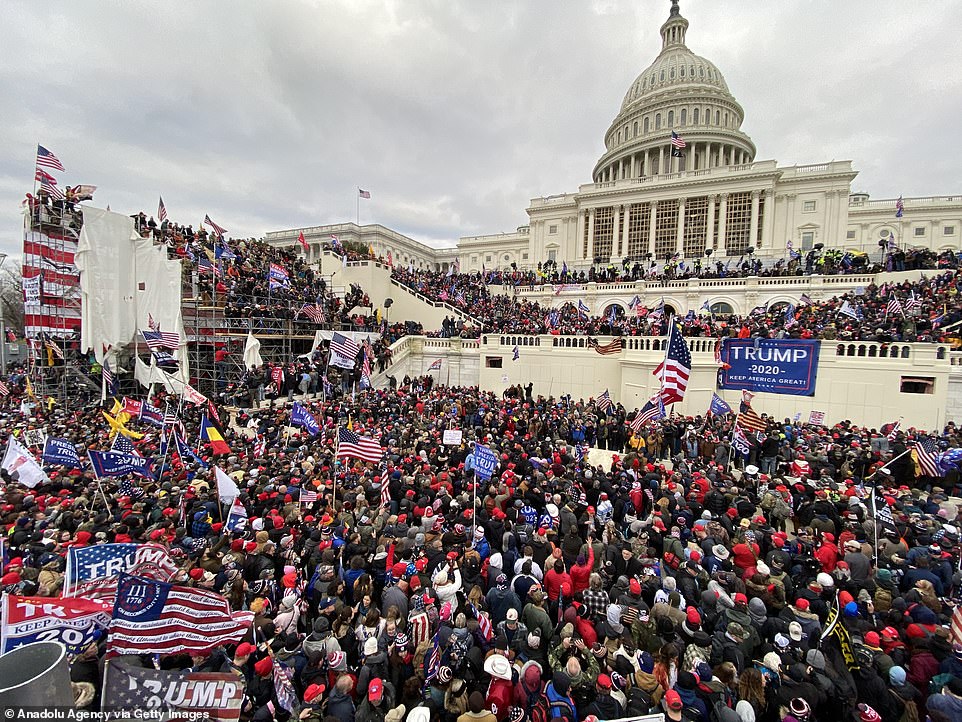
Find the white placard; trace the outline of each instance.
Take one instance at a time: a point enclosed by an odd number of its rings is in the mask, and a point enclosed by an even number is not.
[[[443,445],[459,445],[462,443],[463,433],[461,429],[448,429],[443,431]]]

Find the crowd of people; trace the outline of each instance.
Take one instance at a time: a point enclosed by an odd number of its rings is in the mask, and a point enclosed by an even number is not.
[[[390,722],[583,722],[662,712],[668,720],[698,722],[959,720],[962,713],[962,639],[951,637],[950,620],[959,599],[960,510],[946,498],[959,488],[957,469],[935,478],[921,476],[904,451],[920,433],[885,435],[844,422],[824,428],[772,419],[751,457],[729,465],[731,416],[661,419],[632,435],[628,410],[600,411],[594,400],[533,397],[531,388],[513,388],[501,397],[477,389],[437,387],[429,378],[406,379],[396,388],[334,394],[324,401],[300,400],[320,425],[316,435],[289,427],[290,407],[280,405],[242,411],[223,430],[231,451],[215,458],[205,445],[195,459],[161,455],[161,430],[129,421],[137,453],[154,459],[155,480],[98,479],[89,471],[48,466],[49,481],[28,489],[6,470],[0,520],[6,532],[2,592],[51,597],[61,595],[66,550],[116,542],[161,544],[178,564],[174,583],[223,594],[233,609],[253,611],[254,623],[243,637],[200,653],[127,658],[135,666],[231,673],[246,689],[242,719]],[[35,406],[19,413],[26,389],[13,379],[2,413],[9,430],[24,438],[31,429],[69,440],[78,450],[105,449],[112,443],[100,409]],[[103,666],[110,645],[108,633],[92,641],[71,663],[71,677],[92,709],[103,701]],[[215,475],[200,462],[216,462],[236,481],[247,521],[228,532]],[[384,455],[379,464],[337,456],[339,428],[377,439]],[[193,440],[207,405],[184,404],[178,421]],[[952,423],[930,437],[947,448],[960,447],[962,436]],[[276,664],[290,671],[295,700],[277,688]],[[498,456],[491,479],[482,478],[481,446]],[[892,525],[882,525],[869,495],[874,487],[877,502],[892,511]],[[443,444],[444,431],[461,429],[461,443]],[[317,502],[301,503],[307,491],[318,492]]]
[[[811,338],[889,342],[897,341],[955,343],[960,333],[954,324],[962,319],[962,300],[959,295],[962,278],[957,271],[950,270],[913,282],[874,284],[821,301],[804,297],[795,304],[781,303],[772,307],[759,306],[746,316],[712,312],[708,306],[689,311],[680,321],[685,336],[738,337]],[[481,331],[519,334],[664,335],[667,324],[663,302],[647,307],[638,302],[627,310],[615,303],[602,314],[593,314],[571,301],[555,308],[517,296],[500,293],[504,289],[482,274],[449,274],[440,272],[394,269],[393,275],[398,281],[433,300],[442,300],[484,319],[483,330],[468,324],[452,325],[448,333],[473,335]]]

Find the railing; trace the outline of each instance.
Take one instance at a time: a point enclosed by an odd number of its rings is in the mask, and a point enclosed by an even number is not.
[[[436,301],[413,289],[393,278],[390,278],[390,283],[400,289],[414,296],[423,302],[436,308],[444,308],[464,320],[468,321],[474,325],[479,327],[483,324],[480,320],[466,313],[462,310],[444,301]]]

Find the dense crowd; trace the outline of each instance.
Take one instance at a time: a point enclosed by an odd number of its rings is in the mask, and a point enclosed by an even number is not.
[[[855,291],[823,300],[803,298],[798,303],[756,308],[747,316],[713,313],[706,307],[688,313],[681,320],[683,331],[687,336],[806,338],[877,341],[952,342],[958,338],[956,323],[962,319],[962,301],[959,294],[962,277],[954,269],[914,282],[871,284]],[[571,301],[555,309],[520,297],[505,295],[482,274],[462,274],[394,269],[393,275],[401,283],[434,300],[442,300],[484,319],[483,331],[526,334],[663,335],[667,326],[663,303],[648,308],[638,302],[629,311],[614,303],[603,315],[591,314]],[[460,328],[451,326],[451,334],[477,332],[463,323]],[[897,310],[889,305],[894,298],[898,303]]]
[[[28,490],[5,470],[2,522],[7,556],[0,585],[6,594],[60,595],[66,550],[113,542],[149,542],[163,546],[178,563],[176,583],[223,594],[233,608],[253,611],[253,625],[243,638],[194,656],[130,657],[131,665],[232,673],[246,688],[242,719],[388,722],[574,722],[615,719],[658,711],[672,721],[729,722],[930,719],[945,722],[962,717],[962,639],[952,639],[948,625],[959,596],[959,508],[946,499],[960,484],[957,468],[936,479],[920,475],[905,450],[921,433],[885,435],[843,422],[828,428],[771,419],[749,458],[729,466],[731,417],[662,418],[633,436],[620,405],[607,415],[593,401],[532,397],[531,388],[512,387],[500,398],[477,389],[439,387],[427,379],[406,379],[396,388],[303,401],[322,427],[316,436],[288,427],[290,410],[281,406],[240,412],[224,432],[231,451],[216,459],[239,486],[247,522],[229,533],[213,474],[194,459],[161,455],[159,430],[130,421],[137,453],[155,458],[156,480],[96,479],[91,472],[49,467],[50,482]],[[40,429],[86,450],[111,444],[100,410],[36,406],[20,417],[23,388],[14,380],[2,412],[7,432]],[[100,637],[72,661],[71,676],[92,709],[101,703],[106,637]],[[384,453],[381,464],[335,457],[339,427],[376,437]],[[490,480],[480,479],[479,443],[495,452],[499,462]],[[183,405],[186,439],[196,439],[202,406]],[[276,688],[275,664],[292,670],[293,704]],[[931,434],[932,441],[954,450],[962,439],[952,424]],[[893,514],[894,527],[879,524],[869,493]],[[460,444],[441,443],[446,429],[463,430]],[[593,445],[613,453],[590,464]],[[300,504],[304,491],[319,491],[318,502]]]

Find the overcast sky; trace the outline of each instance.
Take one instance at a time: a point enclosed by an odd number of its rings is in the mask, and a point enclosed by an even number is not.
[[[575,190],[589,177],[627,88],[660,50],[659,26],[668,17],[669,0],[539,2],[354,0],[342,2],[26,2],[0,1],[0,250],[19,254],[22,224],[18,203],[31,188],[35,146],[39,140],[67,166],[60,184],[97,184],[96,204],[118,211],[156,213],[158,195],[163,195],[171,219],[197,224],[207,213],[234,236],[258,236],[271,229],[354,220],[357,186],[370,190],[373,199],[361,202],[360,222],[379,222],[423,241],[453,243],[459,236],[509,231],[526,222],[525,208],[530,198]],[[962,2],[815,1],[681,0],[682,13],[689,19],[688,46],[717,65],[746,112],[743,128],[756,142],[759,157],[787,164],[852,159],[860,172],[853,186],[878,197],[962,194],[958,129],[962,100],[957,32],[962,25]]]

